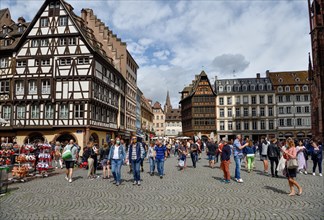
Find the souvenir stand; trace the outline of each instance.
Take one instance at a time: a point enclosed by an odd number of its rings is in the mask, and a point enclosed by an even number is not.
[[[36,168],[39,172],[38,176],[39,175],[43,177],[47,177],[49,172],[51,172],[54,170],[52,166],[51,152],[52,148],[50,144],[46,143],[41,143],[43,144],[38,144],[38,147],[40,151],[38,155],[38,165],[37,163]]]

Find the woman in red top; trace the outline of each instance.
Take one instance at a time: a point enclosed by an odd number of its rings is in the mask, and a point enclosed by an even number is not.
[[[284,152],[284,158],[287,160],[286,165],[286,176],[287,176],[290,189],[290,193],[289,196],[293,196],[295,195],[295,191],[294,186],[296,186],[298,190],[297,196],[302,194],[302,188],[294,178],[296,177],[297,173],[297,169],[288,169],[287,166],[287,162],[292,159],[296,159],[297,155],[297,151],[293,140],[292,138],[288,138],[286,142],[287,149]]]

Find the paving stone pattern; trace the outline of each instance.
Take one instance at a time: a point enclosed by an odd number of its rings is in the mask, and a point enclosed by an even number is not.
[[[74,173],[74,182],[68,183],[64,178],[64,174],[57,175],[46,178],[39,178],[26,183],[14,184],[9,186],[10,191],[7,195],[0,197],[0,220],[19,219],[295,219],[324,219],[324,200],[323,177],[302,174],[298,174],[297,179],[304,191],[302,196],[288,197],[288,183],[286,178],[282,177],[278,178],[262,175],[262,161],[256,160],[256,170],[252,173],[247,173],[243,167],[242,173],[243,183],[237,183],[233,181],[229,184],[221,183],[222,173],[218,164],[216,169],[211,169],[207,166],[208,162],[204,158],[199,161],[196,169],[192,168],[190,158],[188,158],[188,168],[183,172],[178,171],[176,158],[169,158],[165,164],[165,175],[162,180],[157,176],[152,177],[148,174],[149,164],[145,161],[145,172],[141,174],[142,186],[132,186],[132,175],[127,173],[128,167],[123,165],[122,172],[123,183],[117,187],[108,180],[101,179],[89,180],[86,177],[87,170],[79,169]],[[231,165],[231,175],[234,175],[234,161]]]

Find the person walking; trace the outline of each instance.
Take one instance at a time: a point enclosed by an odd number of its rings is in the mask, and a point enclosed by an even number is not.
[[[253,170],[253,166],[256,150],[256,149],[252,141],[250,140],[247,141],[248,145],[243,149],[245,149],[247,164],[248,173],[249,173]]]
[[[98,166],[98,162],[99,148],[96,142],[94,145],[93,143],[93,149],[94,155],[92,155],[92,157],[94,160],[94,175],[96,175],[96,173]],[[98,177],[99,179],[99,176]]]
[[[294,178],[296,178],[297,174],[297,169],[288,167],[288,164],[290,160],[297,159],[297,152],[293,139],[289,138],[287,140],[287,145],[286,143],[287,148],[284,152],[284,156],[287,161],[286,162],[286,176],[287,176],[290,189],[290,191],[289,196],[293,196],[295,195],[295,191],[294,186],[296,186],[298,190],[297,196],[302,194],[302,188]]]
[[[311,144],[313,148],[312,154],[311,158],[313,162],[313,176],[315,176],[316,167],[318,166],[319,170],[319,176],[323,177],[322,176],[322,165],[323,153],[322,144],[321,142],[313,141]]]
[[[264,169],[264,174],[267,175],[268,175],[268,158],[267,154],[268,150],[268,147],[270,143],[267,141],[265,137],[262,137],[261,146],[262,147],[261,150],[261,160],[263,161]]]
[[[235,180],[239,183],[243,183],[243,180],[240,175],[241,166],[241,162],[243,157],[243,151],[242,153],[243,148],[244,148],[249,144],[247,143],[243,144],[245,145],[241,145],[242,137],[241,135],[237,135],[233,145],[235,166]]]
[[[87,178],[92,180],[93,179],[95,178],[94,171],[94,157],[96,156],[94,151],[93,148],[93,144],[92,142],[88,142],[87,145],[87,149],[85,155],[86,159],[87,157],[88,167],[88,173]]]
[[[297,152],[298,168],[299,173],[303,173],[303,171],[306,176],[307,174],[307,167],[305,152],[306,154],[306,149],[302,141],[300,140],[298,143],[299,146],[296,147]]]
[[[179,158],[179,162],[180,170],[184,170],[186,167],[186,160],[188,152],[187,150],[187,146],[185,141],[184,141],[179,145],[178,150]]]
[[[271,139],[271,140],[267,150],[267,155],[270,161],[271,173],[272,177],[278,177],[278,172],[277,170],[279,162],[280,154],[280,149],[278,145],[278,142],[276,138],[275,138]],[[274,168],[274,164],[276,165]]]
[[[151,142],[149,147],[148,150],[148,154],[147,156],[149,161],[150,167],[150,175],[153,176],[154,176],[155,166],[155,157],[154,146],[154,142]]]
[[[101,148],[99,152],[100,152],[100,159],[103,170],[103,179],[109,179],[110,177],[110,170],[108,162],[108,158],[110,150],[109,146],[106,142],[102,148]]]
[[[136,184],[139,186],[141,185],[140,178],[140,165],[142,158],[142,157],[144,154],[144,149],[141,143],[138,143],[137,140],[136,136],[133,136],[131,140],[132,142],[129,147],[129,150],[128,157],[133,171],[134,181],[133,185],[137,185]]]
[[[209,163],[209,167],[213,169],[215,165],[215,161],[216,149],[216,145],[213,139],[209,139],[207,143],[206,152],[206,153],[208,157]]]
[[[223,146],[223,147],[221,151],[221,170],[223,170],[224,178],[222,181],[225,183],[230,183],[230,172],[229,168],[230,164],[231,148],[230,145],[231,143],[226,140],[228,139],[224,139]]]
[[[155,156],[155,158],[157,166],[158,173],[161,179],[163,178],[164,172],[164,163],[168,155],[167,148],[164,144],[163,146],[162,144],[158,139],[154,148]]]
[[[71,153],[72,157],[65,160],[66,170],[66,174],[65,179],[70,183],[72,183],[73,169],[77,159],[78,150],[76,146],[74,145],[74,141],[72,140],[70,140],[69,144],[66,145],[63,150],[63,153],[68,150],[72,152]]]
[[[58,169],[58,164],[62,170],[63,169],[62,158],[62,152],[61,154],[62,149],[61,144],[58,140],[55,144],[54,151],[54,156],[53,156],[55,164],[55,168]]]
[[[116,184],[116,186],[119,186],[121,182],[121,168],[124,163],[125,163],[126,155],[125,149],[120,143],[120,138],[117,137],[115,141],[115,145],[112,145],[109,152],[108,159],[108,163],[110,163],[111,164],[112,172],[114,179],[113,185],[114,184]]]
[[[198,160],[198,148],[197,144],[194,143],[192,139],[189,140],[190,146],[190,154],[192,161],[193,167],[196,168],[196,164]]]

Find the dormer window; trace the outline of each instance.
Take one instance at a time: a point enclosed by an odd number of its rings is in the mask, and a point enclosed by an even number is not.
[[[25,30],[25,27],[23,26],[19,26],[18,28],[18,32],[21,33]]]
[[[242,87],[243,91],[247,91],[247,85],[243,85]]]
[[[295,91],[300,91],[300,86],[296,85],[295,87]]]
[[[219,86],[219,91],[222,92],[223,92],[223,86]]]
[[[251,84],[250,86],[250,90],[253,91],[255,91],[255,85]]]
[[[10,33],[9,32],[9,28],[8,28],[5,26],[4,26],[2,31],[3,33],[4,34]]]
[[[309,86],[305,85],[301,88],[303,88],[303,91],[308,91],[308,87]]]
[[[264,89],[264,85],[262,84],[260,84],[258,85],[259,91],[263,91]]]
[[[278,82],[282,83],[280,82],[283,82],[283,80],[284,79],[280,78],[279,77]]]
[[[8,46],[11,45],[12,40],[10,39],[5,39],[4,42],[4,46]]]
[[[270,91],[272,90],[272,84],[268,83],[267,86],[267,90]]]
[[[229,84],[227,87],[227,92],[231,92],[232,88]]]
[[[286,86],[285,88],[285,92],[290,92],[290,86]]]
[[[276,89],[278,89],[278,92],[283,92],[283,88],[284,87],[280,86]]]

